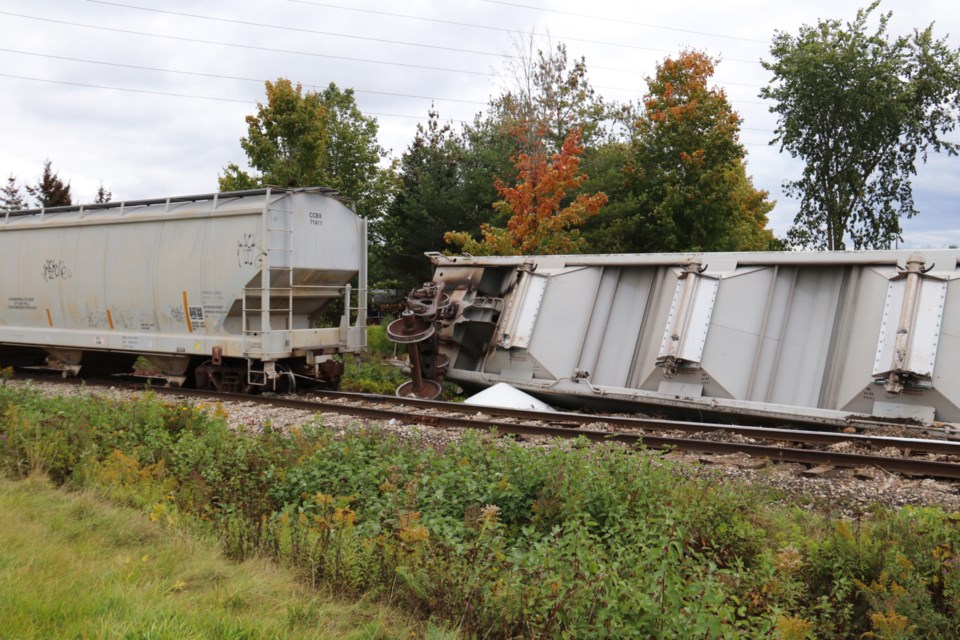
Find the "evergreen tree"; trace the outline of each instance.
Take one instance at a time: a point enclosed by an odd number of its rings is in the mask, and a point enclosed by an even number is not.
[[[0,191],[0,211],[7,212],[19,211],[26,208],[26,202],[15,177],[12,173],[8,177],[7,183]]]
[[[104,184],[101,179],[94,202],[96,204],[102,204],[106,203],[111,202],[112,198],[112,192]]]
[[[65,184],[51,168],[51,162],[48,158],[44,164],[43,174],[35,186],[26,186],[27,191],[36,201],[38,207],[45,208],[60,206],[68,206],[72,204],[70,183]]]

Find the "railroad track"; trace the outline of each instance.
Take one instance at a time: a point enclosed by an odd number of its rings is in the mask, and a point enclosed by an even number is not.
[[[343,392],[313,392],[312,397],[256,396],[154,386],[151,391],[164,395],[204,399],[208,401],[241,402],[307,411],[344,414],[386,422],[390,421],[453,429],[497,430],[501,435],[534,436],[570,439],[583,438],[595,442],[614,442],[653,449],[720,455],[740,454],[772,461],[851,468],[876,468],[895,473],[960,481],[960,441],[896,437],[866,434],[765,427],[658,419],[654,418],[583,414],[567,412],[547,413],[527,410],[481,407],[441,401]],[[118,385],[118,380],[84,381],[90,385]],[[873,453],[840,451],[832,448],[841,445]],[[882,455],[876,452],[891,449],[899,450],[900,456]],[[142,388],[143,384],[126,383],[129,388]],[[750,441],[728,440],[733,435]],[[38,377],[49,382],[52,378]]]
[[[338,413],[384,421],[390,420],[445,428],[489,430],[494,427],[501,434],[566,438],[584,438],[596,442],[617,442],[633,446],[642,445],[652,449],[672,449],[685,452],[716,454],[742,454],[774,461],[853,468],[872,467],[896,473],[960,480],[960,442],[941,440],[742,426],[633,417],[590,415],[563,412],[553,413],[471,406],[455,403],[350,393],[321,392],[314,399],[211,393],[192,389],[155,389],[160,393],[216,400],[250,402],[301,410]],[[841,443],[875,451],[894,448],[901,452],[901,457],[864,453],[853,453],[822,448]],[[703,439],[708,434],[731,434],[773,444]],[[697,434],[695,438],[659,435],[664,431]],[[916,454],[943,456],[949,460],[915,457]],[[603,424],[607,429],[589,427]]]

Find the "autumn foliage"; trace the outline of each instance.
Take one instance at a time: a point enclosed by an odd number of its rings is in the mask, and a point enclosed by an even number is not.
[[[510,158],[517,169],[518,181],[513,187],[496,178],[495,186],[502,199],[494,204],[494,208],[508,220],[505,228],[484,224],[481,228],[482,239],[478,241],[466,232],[447,232],[444,237],[447,243],[460,246],[463,251],[476,255],[515,255],[573,253],[584,250],[584,241],[578,228],[598,212],[607,201],[605,193],[580,194],[564,206],[564,201],[570,193],[581,187],[587,176],[579,171],[580,159],[584,149],[581,143],[581,130],[578,126],[567,135],[559,152],[550,155],[541,147],[529,152],[521,152]]]

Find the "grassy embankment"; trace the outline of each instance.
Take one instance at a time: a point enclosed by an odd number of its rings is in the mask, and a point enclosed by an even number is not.
[[[533,449],[479,435],[441,449],[404,444],[369,424],[342,438],[317,423],[285,434],[268,428],[239,434],[227,428],[222,407],[192,408],[166,404],[151,396],[139,401],[55,400],[8,386],[0,389],[0,474],[20,478],[41,467],[57,483],[94,490],[114,501],[139,508],[172,529],[191,528],[216,536],[227,555],[235,559],[269,557],[294,569],[306,582],[348,596],[362,595],[447,622],[465,635],[487,638],[539,637],[604,638],[960,638],[960,516],[932,508],[878,509],[852,521],[791,504],[770,490],[722,481],[708,471],[675,466],[646,451],[575,443],[568,449]]]
[[[345,604],[305,589],[290,572],[259,558],[235,564],[224,557],[215,544],[150,521],[144,513],[107,504],[92,492],[68,493],[53,486],[45,476],[33,475],[18,482],[0,479],[0,618],[0,638],[13,640],[69,638],[145,638],[179,640],[191,638],[243,638],[332,639],[411,638],[414,626],[390,610],[371,603]]]

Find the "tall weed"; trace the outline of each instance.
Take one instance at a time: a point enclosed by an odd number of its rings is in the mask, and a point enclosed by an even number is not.
[[[960,612],[960,517],[934,509],[904,509],[850,522],[777,505],[778,496],[739,484],[727,486],[707,472],[692,474],[647,452],[614,445],[529,448],[482,433],[444,447],[402,442],[388,433],[368,427],[338,437],[318,423],[282,433],[266,427],[237,431],[228,428],[222,408],[169,405],[150,395],[137,402],[50,399],[9,385],[0,387],[0,466],[6,475],[22,476],[39,465],[62,483],[98,487],[112,497],[143,507],[156,519],[202,527],[216,534],[231,557],[271,556],[294,567],[313,584],[351,594],[371,593],[458,626],[469,636],[492,638],[533,637],[658,638],[960,637],[956,621]]]

